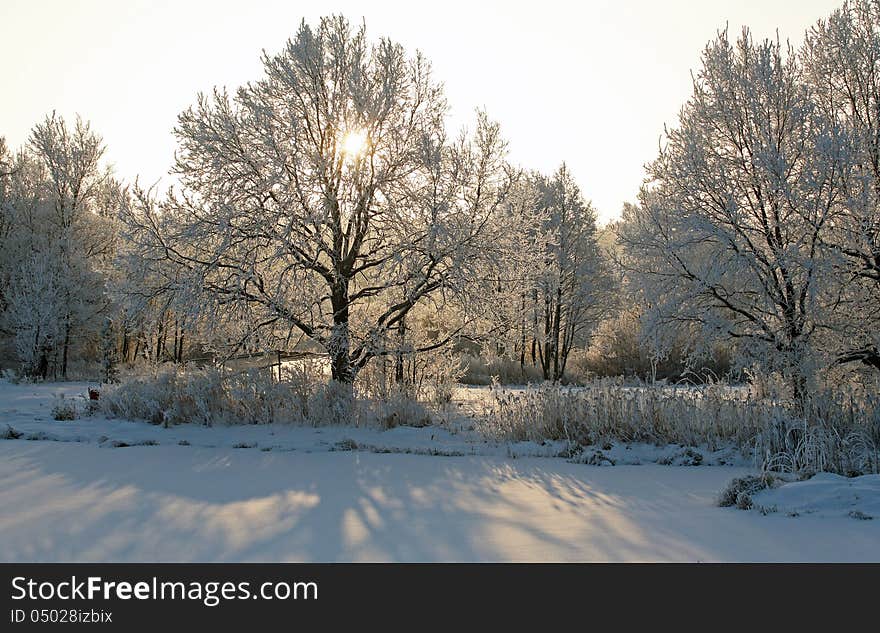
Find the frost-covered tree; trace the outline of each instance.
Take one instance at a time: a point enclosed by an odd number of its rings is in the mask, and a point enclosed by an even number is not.
[[[526,351],[533,334],[532,321],[532,291],[546,260],[545,253],[546,246],[544,229],[546,218],[541,202],[541,194],[538,184],[540,178],[538,174],[521,173],[517,175],[505,202],[503,212],[497,220],[496,255],[485,269],[470,282],[475,288],[471,311],[482,316],[476,328],[471,332],[473,341],[502,357],[517,358],[524,368],[526,362]]]
[[[875,0],[853,0],[845,3],[826,20],[822,20],[807,33],[802,53],[806,80],[811,88],[814,101],[825,115],[841,124],[852,137],[851,167],[846,213],[837,218],[830,232],[823,234],[823,241],[842,259],[839,273],[840,293],[846,309],[839,312],[839,362],[859,361],[880,371],[880,267],[880,3]]]
[[[836,297],[828,294],[826,280],[832,266],[822,244],[840,215],[847,174],[848,138],[842,129],[815,106],[795,57],[777,41],[754,42],[747,31],[732,45],[725,31],[706,47],[701,71],[695,76],[693,95],[681,111],[679,126],[669,130],[659,157],[649,166],[639,205],[628,208],[620,234],[629,276],[645,296],[650,324],[659,335],[677,336],[676,325],[684,324],[699,333],[694,342],[704,346],[733,339],[742,351],[787,373],[796,392],[802,390],[816,342],[833,321]]]
[[[591,205],[585,201],[568,168],[563,164],[552,177],[540,183],[542,209],[546,218],[543,226],[545,250],[544,266],[539,275],[533,293],[534,332],[533,352],[537,357],[545,379],[559,381],[564,374],[569,354],[576,343],[584,344],[589,333],[612,306],[613,277],[605,257],[597,241],[596,214]]]
[[[446,103],[440,86],[432,79],[430,66],[420,54],[409,58],[402,47],[386,39],[370,44],[363,26],[354,30],[343,17],[328,17],[313,28],[304,22],[280,54],[263,56],[264,77],[233,92],[215,90],[181,115],[175,132],[180,145],[175,169],[182,187],[158,207],[148,200],[126,218],[131,237],[147,253],[159,253],[185,271],[179,285],[202,291],[219,319],[245,323],[265,340],[284,340],[297,330],[323,347],[331,358],[333,379],[349,384],[372,357],[394,354],[395,333],[415,306],[431,301],[438,305],[467,290],[466,280],[480,274],[482,262],[492,257],[494,222],[511,183],[498,126],[481,114],[472,136],[447,137],[445,126]]]
[[[118,349],[112,321],[108,316],[104,322],[101,332],[101,360],[102,380],[106,383],[113,383],[117,381],[118,377]]]
[[[50,365],[63,333],[65,310],[65,300],[62,289],[62,272],[57,265],[56,254],[43,252],[34,254],[20,262],[11,275],[8,294],[8,306],[5,317],[14,334],[15,348],[25,374],[46,379]]]
[[[114,206],[114,189],[108,190],[110,176],[99,164],[105,150],[102,139],[92,131],[88,123],[77,117],[72,128],[60,117],[53,113],[33,128],[29,143],[35,157],[46,168],[46,192],[53,209],[51,238],[55,241],[58,266],[64,271],[59,283],[64,305],[60,337],[60,372],[63,377],[67,376],[70,350],[75,338],[86,338],[100,327],[102,303],[102,278],[96,269],[98,258],[109,257],[112,247],[112,235],[104,231],[99,220],[102,207]]]
[[[50,363],[54,363],[57,344],[60,339],[58,332],[61,310],[60,298],[61,270],[56,260],[56,242],[52,227],[53,209],[47,200],[46,173],[44,167],[33,155],[21,150],[13,159],[4,179],[3,228],[0,245],[0,276],[2,280],[3,296],[1,320],[3,333],[12,339],[17,356],[25,372],[45,377]]]
[[[604,249],[599,245],[595,211],[584,199],[568,168],[563,164],[551,178],[534,173],[521,176],[509,195],[504,216],[505,227],[499,240],[499,247],[504,253],[502,264],[484,277],[485,315],[497,325],[488,338],[494,342],[499,356],[518,357],[523,373],[527,363],[539,368],[545,379],[557,381],[563,377],[570,353],[576,345],[585,345],[592,330],[613,305],[614,275]]]
[[[27,371],[45,376],[48,364],[66,378],[71,352],[92,353],[97,346],[98,331],[108,306],[106,299],[106,279],[114,265],[116,214],[124,194],[123,189],[99,164],[103,149],[101,139],[79,118],[71,129],[62,118],[52,114],[34,127],[28,145],[6,162],[2,184],[2,219],[0,267],[3,295],[2,328],[15,339],[20,360]]]
[[[9,201],[8,194],[10,179],[14,171],[14,159],[7,145],[5,138],[0,135],[0,240],[4,236],[8,228],[4,209],[5,209]]]
[[[12,177],[14,170],[14,159],[9,150],[4,137],[0,137],[0,245],[5,253],[8,242],[8,236],[12,225],[13,217],[11,193]],[[5,264],[5,258],[0,254],[0,315],[5,309],[10,270]]]

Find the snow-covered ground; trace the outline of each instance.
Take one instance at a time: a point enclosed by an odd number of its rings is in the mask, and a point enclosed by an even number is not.
[[[876,511],[877,480],[818,479],[754,495],[755,504],[778,506],[771,514],[716,507],[717,494],[731,479],[751,472],[744,466],[663,466],[647,463],[667,448],[614,446],[608,454],[635,454],[644,465],[620,465],[605,468],[548,457],[561,447],[490,444],[464,431],[399,428],[387,432],[347,428],[311,429],[271,426],[205,428],[187,425],[166,429],[144,423],[108,420],[95,416],[64,422],[51,419],[51,393],[62,390],[76,396],[86,385],[0,385],[0,435],[9,424],[21,438],[0,442],[0,561],[328,561],[343,560],[438,561],[660,561],[880,561],[880,520],[856,520],[848,515],[851,505],[831,511],[832,501],[819,501],[823,511],[798,510],[816,498],[807,487],[837,499],[822,483],[832,481],[839,493],[848,482],[857,482],[851,493],[869,496],[861,511]],[[30,442],[26,437],[63,440]]]
[[[793,482],[777,488],[767,489],[752,496],[754,508],[765,513],[783,513],[790,516],[839,517],[847,516],[851,518],[866,520],[876,520],[880,524],[880,475],[865,475],[853,478],[849,478],[829,473],[820,473],[805,481]]]
[[[880,521],[769,515],[714,507],[715,496],[731,477],[745,473],[740,468],[639,466],[591,467],[548,458],[447,457],[362,453],[285,453],[172,446],[145,446],[109,451],[92,444],[15,441],[0,442],[0,561],[369,561],[880,561]]]

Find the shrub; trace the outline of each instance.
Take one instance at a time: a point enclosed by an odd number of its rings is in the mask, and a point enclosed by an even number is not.
[[[9,440],[19,439],[22,437],[22,433],[13,428],[12,426],[7,424],[5,430],[0,433],[0,439]]]
[[[51,411],[53,419],[60,421],[70,421],[77,418],[77,410],[76,403],[70,399],[65,398],[64,394],[58,394],[53,397],[53,404]]]
[[[307,408],[303,413],[303,422],[311,426],[360,426],[362,419],[362,403],[356,399],[352,386],[331,380],[330,382],[316,389],[309,399]]]
[[[331,381],[324,383],[314,376],[295,369],[282,372],[281,382],[268,371],[254,369],[237,372],[216,368],[182,370],[173,366],[166,366],[148,374],[127,376],[118,384],[104,386],[100,399],[92,403],[108,416],[143,420],[167,426],[188,423],[204,425],[285,423],[309,426],[376,426],[387,428],[403,425],[422,426],[432,423],[427,407],[402,391],[395,391],[386,399],[359,396],[352,386]]]
[[[581,388],[567,387],[548,384],[525,390],[492,389],[491,403],[480,427],[486,434],[500,439],[557,440],[565,439],[583,445],[590,445],[607,441],[644,442],[659,444],[708,445],[712,448],[731,439],[739,439],[743,443],[752,438],[761,425],[759,408],[750,409],[751,415],[742,415],[748,408],[743,406],[741,394],[725,386],[687,387],[628,386],[620,379],[601,379]]]
[[[454,390],[465,370],[459,356],[447,349],[420,354],[405,354],[401,360],[403,364],[403,383],[398,383],[395,378],[397,359],[392,356],[373,359],[359,372],[355,387],[359,397],[374,400],[389,401],[403,394],[410,398],[441,407],[451,402]]]
[[[303,403],[307,402],[310,394],[304,392],[303,384],[294,380],[275,381],[268,371],[251,369],[236,373],[218,367],[185,371],[173,366],[165,366],[149,374],[129,376],[118,384],[105,386],[97,405],[105,414],[117,417],[146,420],[155,424],[173,425],[184,423],[195,423],[209,426],[216,423],[233,424],[255,424],[275,422],[300,422],[305,414]]]
[[[741,509],[752,509],[752,495],[765,489],[778,486],[782,481],[768,471],[756,476],[749,476],[733,479],[719,495],[718,502],[719,507],[728,507],[735,506]]]
[[[26,379],[18,374],[14,369],[9,368],[5,368],[0,371],[0,381],[4,381],[13,384],[18,384],[25,380],[26,383]]]
[[[410,397],[402,390],[394,391],[388,400],[376,402],[376,418],[379,425],[383,428],[388,429],[400,426],[422,427],[431,425],[433,421],[428,409],[420,402]]]

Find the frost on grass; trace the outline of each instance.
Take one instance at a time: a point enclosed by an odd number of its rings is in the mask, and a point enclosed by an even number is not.
[[[393,391],[384,398],[370,397],[336,381],[323,382],[317,377],[305,377],[295,374],[286,374],[280,382],[266,372],[257,370],[237,372],[214,368],[184,371],[174,367],[164,367],[148,374],[131,376],[118,384],[105,386],[98,406],[102,412],[111,417],[141,420],[167,427],[183,424],[197,424],[202,426],[271,424],[278,423],[315,427],[340,426],[391,428],[402,426],[425,427],[434,423],[434,417],[426,405],[403,392]]]
[[[779,478],[770,473],[763,473],[759,475],[751,475],[733,479],[721,493],[718,500],[718,506],[723,507],[737,506],[737,508],[747,510],[753,507],[753,495],[761,491],[779,485]]]
[[[22,433],[13,428],[11,425],[6,425],[6,429],[0,433],[0,439],[11,440],[18,439],[22,437]]]
[[[628,386],[616,380],[601,380],[576,388],[548,384],[520,389],[492,389],[485,409],[477,418],[477,429],[487,437],[507,441],[564,441],[570,446],[588,447],[599,446],[606,452],[615,443],[683,447],[675,453],[658,457],[658,463],[695,466],[703,464],[702,448],[712,452],[731,447],[757,458],[763,470],[793,473],[835,472],[846,475],[880,473],[880,397],[870,393],[820,391],[803,395],[799,401],[759,396],[749,390],[722,382],[698,387]]]
[[[53,419],[60,421],[70,421],[76,419],[78,414],[76,403],[72,399],[64,397],[64,394],[59,394],[53,397],[52,413]]]

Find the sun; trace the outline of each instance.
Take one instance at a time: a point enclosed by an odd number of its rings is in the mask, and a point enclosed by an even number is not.
[[[354,130],[346,133],[342,140],[342,149],[343,153],[351,157],[355,157],[363,154],[367,146],[367,137],[365,132],[361,130]]]

